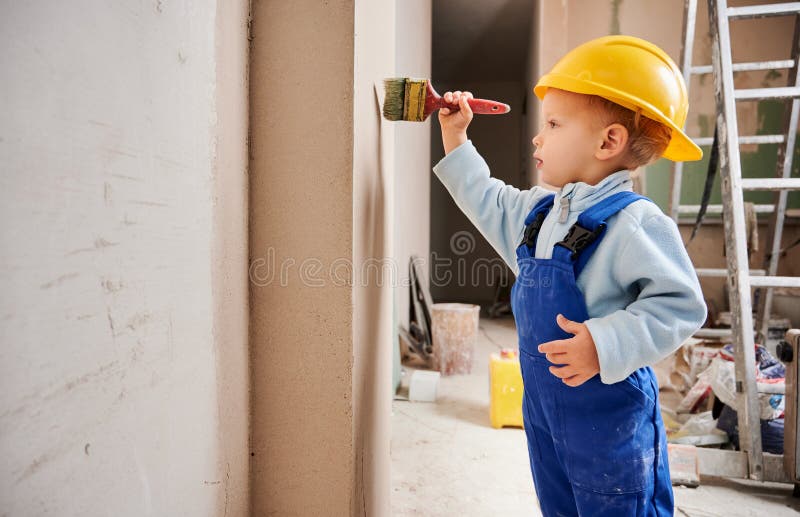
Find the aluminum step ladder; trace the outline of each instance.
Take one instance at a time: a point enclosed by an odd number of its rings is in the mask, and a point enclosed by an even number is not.
[[[760,411],[755,382],[756,377],[751,287],[800,287],[800,278],[776,276],[788,190],[800,190],[800,179],[791,178],[791,160],[794,150],[800,93],[797,70],[798,48],[798,17],[800,13],[800,2],[792,2],[733,8],[727,7],[727,0],[709,0],[709,16],[712,40],[712,62],[717,110],[717,129],[719,133],[719,142],[724,231],[733,340],[735,348],[740,449],[747,454],[748,478],[762,480],[771,477],[765,475],[760,428]],[[729,22],[736,19],[748,19],[790,15],[796,18],[792,47],[793,63],[790,74],[790,87],[735,90],[734,83]],[[769,99],[782,99],[793,98],[784,140],[780,145],[784,155],[779,163],[780,177],[767,179],[742,177],[736,109],[736,102]],[[774,230],[772,259],[766,275],[750,275],[747,248],[743,192],[757,190],[771,190],[779,193],[773,216],[777,220]]]
[[[788,190],[800,190],[800,178],[790,178],[800,105],[800,87],[797,64],[800,52],[800,1],[742,7],[727,7],[727,0],[708,0],[712,47],[712,66],[692,66],[692,55],[697,5],[697,0],[685,0],[683,45],[681,66],[688,88],[692,74],[713,74],[715,90],[722,192],[722,205],[709,206],[709,212],[723,213],[727,269],[697,269],[699,276],[726,276],[732,320],[730,333],[735,347],[738,405],[739,441],[741,451],[698,449],[698,469],[701,474],[789,482],[793,480],[784,470],[782,456],[763,453],[762,449],[756,379],[754,348],[755,343],[751,288],[765,288],[766,294],[759,297],[759,329],[765,337],[771,306],[771,287],[800,287],[800,277],[777,277]],[[732,63],[729,21],[771,16],[795,16],[795,26],[791,49],[792,59],[754,63]],[[763,270],[750,270],[746,238],[744,191],[775,191],[775,202],[770,205],[755,205],[756,213],[771,213],[769,252]],[[777,135],[739,136],[736,109],[736,101],[755,101],[764,99],[791,99],[791,109],[786,112],[783,134]],[[739,146],[743,144],[766,144],[779,144],[777,178],[742,178]],[[735,90],[733,72],[789,69],[789,81],[787,87]],[[700,206],[680,207],[682,164],[674,165],[670,209],[670,214],[677,223],[680,214],[696,213]],[[711,138],[695,139],[697,145],[711,145]]]

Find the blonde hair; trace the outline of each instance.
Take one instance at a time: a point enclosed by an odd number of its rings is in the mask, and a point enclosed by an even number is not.
[[[597,109],[601,116],[603,125],[607,125],[615,123],[621,124],[629,132],[628,148],[625,155],[626,167],[631,170],[649,164],[661,157],[670,142],[672,135],[672,129],[661,123],[642,115],[641,110],[631,110],[602,97],[595,95],[589,95],[589,105]]]

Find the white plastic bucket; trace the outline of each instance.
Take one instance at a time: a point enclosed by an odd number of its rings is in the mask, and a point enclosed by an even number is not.
[[[434,354],[437,366],[442,375],[461,374],[470,373],[472,368],[475,345],[478,333],[480,307],[476,305],[456,303],[435,303],[431,308],[432,335]]]

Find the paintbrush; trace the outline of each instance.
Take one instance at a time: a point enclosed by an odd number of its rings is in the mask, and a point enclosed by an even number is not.
[[[386,119],[392,121],[424,121],[434,111],[441,108],[448,108],[452,111],[459,111],[459,105],[447,103],[433,88],[429,80],[423,79],[401,78],[384,79],[385,96],[383,114]],[[510,112],[510,105],[490,100],[480,99],[469,99],[468,103],[475,114],[504,114]]]

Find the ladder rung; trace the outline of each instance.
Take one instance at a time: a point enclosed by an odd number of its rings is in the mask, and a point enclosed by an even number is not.
[[[800,87],[776,87],[774,88],[738,89],[734,91],[734,96],[736,100],[752,100],[793,98],[800,97]]]
[[[744,178],[740,180],[742,189],[751,191],[762,190],[770,191],[781,190],[800,190],[800,178]]]
[[[728,277],[728,270],[723,268],[696,268],[695,270],[698,276],[703,277]],[[754,270],[750,270],[750,274],[756,276],[762,276],[766,275],[766,270],[760,269],[756,269]]]
[[[750,283],[752,287],[791,287],[800,288],[800,277],[772,276],[750,276]]]
[[[732,336],[732,330],[729,326],[725,328],[700,328],[694,333],[692,337],[700,339],[714,339],[730,337]]]
[[[772,16],[781,16],[796,13],[800,13],[800,2],[787,2],[783,3],[739,7],[729,7],[726,12],[727,16],[732,19],[739,19],[758,18]]]
[[[748,136],[742,136],[738,139],[740,145],[753,144],[779,144],[783,143],[785,139],[784,135],[750,135]],[[709,146],[713,144],[713,137],[701,137],[692,139],[695,144],[699,146]]]
[[[678,210],[679,214],[698,214],[701,205],[681,205]],[[754,206],[756,213],[770,213],[774,212],[774,205],[768,204],[758,204]],[[720,204],[707,205],[706,213],[710,215],[716,214],[718,215],[723,213],[723,206]]]
[[[794,68],[794,60],[788,59],[790,60],[780,60],[760,62],[753,62],[733,63],[733,72],[750,71],[770,70],[781,69],[789,69]],[[691,67],[691,73],[696,75],[709,74],[713,71],[712,65],[700,65]]]
[[[700,339],[704,338],[709,339],[730,337],[732,334],[732,330],[729,328],[711,329],[713,328],[699,328],[692,336]]]

